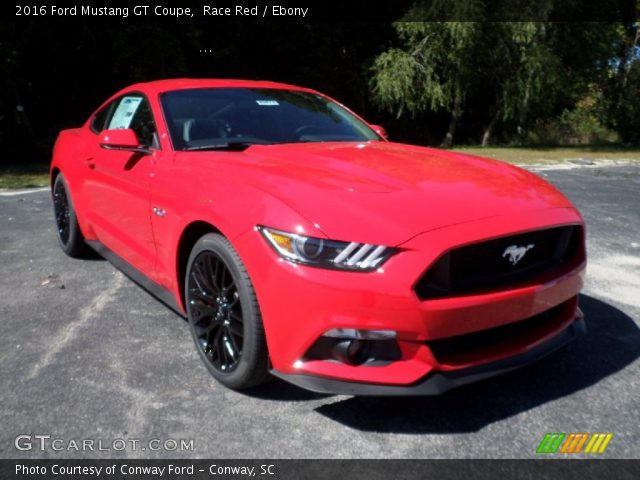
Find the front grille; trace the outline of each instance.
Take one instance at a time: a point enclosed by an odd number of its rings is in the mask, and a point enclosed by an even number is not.
[[[415,291],[421,300],[441,298],[499,290],[507,285],[514,287],[530,284],[543,277],[554,272],[560,273],[581,261],[584,255],[583,248],[583,235],[581,226],[564,226],[504,237],[466,246],[446,252],[422,277],[415,286]]]

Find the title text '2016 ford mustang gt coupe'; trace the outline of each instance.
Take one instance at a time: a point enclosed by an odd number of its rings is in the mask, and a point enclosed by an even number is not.
[[[578,302],[585,266],[584,225],[580,214],[562,194],[533,174],[501,162],[457,153],[388,142],[382,128],[370,125],[343,106],[314,90],[269,82],[182,79],[134,85],[112,96],[82,127],[61,132],[54,149],[50,175],[59,244],[68,255],[80,257],[89,245],[160,299],[188,318],[197,349],[209,372],[228,388],[241,389],[262,383],[272,374],[305,388],[320,392],[371,395],[433,394],[527,364],[564,345],[585,328]]]

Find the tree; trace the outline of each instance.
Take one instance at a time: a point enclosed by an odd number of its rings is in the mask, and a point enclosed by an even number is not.
[[[374,61],[372,87],[374,98],[380,106],[401,116],[406,112],[413,116],[426,111],[436,111],[444,107],[450,114],[450,122],[441,146],[451,146],[458,122],[462,115],[470,84],[476,80],[472,67],[474,46],[479,40],[480,24],[475,22],[407,22],[401,21],[393,24],[401,43],[400,48],[393,48],[379,55]]]
[[[480,71],[485,72],[484,88],[495,96],[487,124],[482,134],[482,146],[488,145],[495,125],[498,121],[510,121],[522,128],[527,122],[533,110],[540,110],[541,106],[552,103],[554,87],[558,82],[561,61],[553,48],[552,35],[552,25],[548,22],[502,22],[487,24],[483,37],[485,46],[491,54],[486,56]]]
[[[374,97],[381,107],[394,112],[399,116],[408,113],[413,116],[426,112],[446,109],[450,116],[449,126],[441,145],[445,147],[451,146],[458,123],[463,114],[468,97],[489,96],[487,121],[482,137],[483,146],[489,142],[495,124],[500,120],[522,119],[551,78],[558,66],[547,41],[548,22],[489,22],[489,18],[495,18],[496,12],[479,1],[468,2],[454,1],[449,3],[435,2],[428,7],[418,1],[402,20],[425,17],[436,12],[451,18],[478,20],[461,22],[421,22],[401,21],[393,24],[401,44],[379,55],[374,64],[372,86]],[[545,18],[550,14],[551,2],[546,2],[541,10],[536,12],[536,17]],[[513,12],[503,11],[498,17],[507,15]]]
[[[530,6],[524,5],[526,12],[515,11],[509,1],[497,7],[477,1],[450,0],[447,4],[437,0],[426,5],[419,0],[402,20],[393,24],[399,42],[378,56],[374,62],[371,86],[373,97],[379,106],[399,116],[409,115],[415,118],[430,112],[446,111],[451,118],[441,146],[450,146],[463,114],[472,113],[475,125],[482,124],[481,143],[487,146],[498,123],[507,126],[510,134],[526,132],[536,121],[559,116],[564,110],[573,108],[600,77],[615,49],[614,34],[616,27],[625,32],[625,42],[618,42],[625,55],[619,54],[621,65],[629,66],[629,52],[637,52],[638,32],[628,25],[596,22],[551,22],[555,9],[567,9],[565,3],[549,0]],[[438,17],[477,20],[465,22],[412,22],[417,18],[429,18],[429,12],[441,12]],[[629,67],[620,70],[617,84],[621,93],[629,75]],[[536,21],[493,21],[508,17],[536,19]]]
[[[640,143],[640,18],[635,23],[618,25],[616,32],[618,33],[616,55],[610,62],[611,66],[607,86],[608,98],[607,117],[607,123],[619,133],[622,141],[632,143]]]

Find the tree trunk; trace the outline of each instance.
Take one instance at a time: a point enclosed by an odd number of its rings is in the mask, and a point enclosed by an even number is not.
[[[453,144],[453,140],[457,126],[458,121],[462,115],[461,100],[460,96],[457,92],[454,101],[454,106],[451,115],[451,117],[447,132],[440,146],[442,148],[450,148]]]
[[[496,112],[496,113],[493,117],[490,122],[487,126],[483,134],[482,139],[481,146],[484,147],[488,146],[492,133],[494,127],[497,120],[499,116],[499,112]]]
[[[618,87],[614,94],[614,99],[613,103],[615,111],[619,110],[623,102],[624,94],[627,84],[630,67],[631,57],[635,54],[636,48],[640,39],[640,28],[637,28],[633,39],[627,44],[623,46],[619,59],[620,64],[618,68],[616,82]]]
[[[626,53],[623,59],[622,58],[623,64],[621,69],[622,77],[621,85],[622,89],[625,89],[627,84],[629,73],[631,66],[627,64],[632,61],[631,57],[636,54],[636,50],[639,42],[640,42],[640,27],[638,27],[635,34],[634,39],[631,45],[627,48]]]

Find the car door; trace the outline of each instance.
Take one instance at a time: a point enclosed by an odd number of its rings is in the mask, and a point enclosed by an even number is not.
[[[149,147],[151,154],[146,154],[117,150],[103,149],[99,143],[99,135],[96,134],[91,156],[87,161],[90,172],[85,183],[85,195],[90,205],[90,220],[99,241],[123,259],[148,276],[153,276],[156,255],[150,216],[150,194],[156,163],[162,152],[159,146],[156,125],[148,99],[141,93],[130,93],[120,97],[107,106],[108,112],[106,120],[97,130],[104,129],[130,128],[135,131],[142,146]]]

